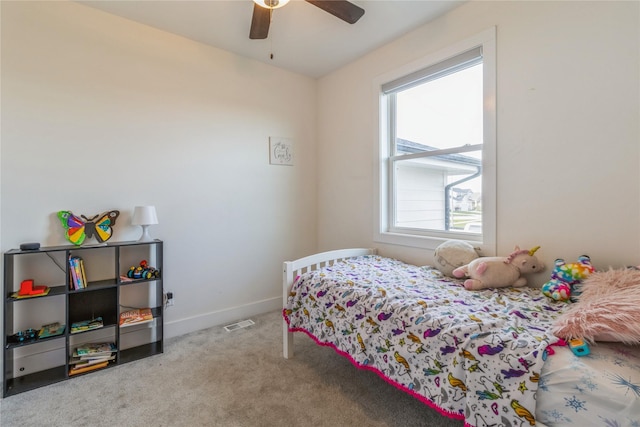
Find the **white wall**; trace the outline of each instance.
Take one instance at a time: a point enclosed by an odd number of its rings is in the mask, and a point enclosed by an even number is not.
[[[316,81],[71,2],[2,2],[1,241],[2,251],[18,247],[20,243],[35,241],[45,246],[67,244],[55,213],[62,209],[89,216],[112,209],[121,210],[112,241],[138,239],[141,228],[129,225],[134,205],[155,204],[161,224],[150,227],[151,236],[165,240],[164,288],[174,292],[176,304],[166,311],[165,336],[172,336],[281,307],[281,261],[312,253],[316,248],[315,150],[316,146]],[[295,166],[269,166],[268,136],[289,137],[295,141]]]
[[[413,248],[384,245],[373,242],[374,148],[376,143],[372,83],[376,77],[480,32],[492,26],[497,26],[497,137],[497,250],[499,255],[507,255],[516,244],[526,247],[542,245],[538,254],[550,265],[556,257],[574,261],[582,253],[590,255],[597,269],[640,264],[640,159],[639,146],[640,11],[638,2],[501,2],[473,1],[387,45],[320,80],[318,136],[319,158],[319,250],[350,246],[377,246],[381,253],[423,265],[432,262],[432,252]],[[548,274],[540,274],[534,282],[548,281]]]

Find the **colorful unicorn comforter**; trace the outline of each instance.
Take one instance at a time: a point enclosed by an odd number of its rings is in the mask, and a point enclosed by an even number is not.
[[[548,346],[558,340],[549,331],[549,326],[565,306],[542,295],[538,288],[511,288],[468,291],[457,281],[443,277],[438,271],[428,267],[418,267],[380,256],[364,256],[352,258],[302,275],[293,285],[284,314],[291,330],[305,332],[320,344],[330,346],[350,359],[356,366],[372,370],[391,383],[451,417],[465,420],[469,426],[501,425],[508,426],[534,425],[538,382]]]

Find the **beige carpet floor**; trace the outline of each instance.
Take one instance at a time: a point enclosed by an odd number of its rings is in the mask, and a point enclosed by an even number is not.
[[[165,341],[165,352],[160,355],[103,370],[0,400],[1,427],[56,426],[64,427],[75,426],[107,427],[124,426],[227,426],[231,427],[278,426],[388,426],[462,427],[464,422],[446,418],[414,398],[396,389],[371,372],[356,369],[349,361],[329,348],[319,346],[302,333],[295,333],[295,358],[287,360],[282,357],[281,312],[272,312],[251,318],[255,325],[228,333],[221,327],[210,328]]]

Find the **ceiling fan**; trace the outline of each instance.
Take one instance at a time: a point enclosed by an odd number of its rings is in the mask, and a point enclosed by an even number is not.
[[[266,39],[268,35],[272,11],[283,6],[289,2],[289,0],[254,0],[254,6],[250,31],[250,39]],[[306,0],[306,1],[348,23],[353,24],[359,20],[365,12],[362,8],[346,0]]]

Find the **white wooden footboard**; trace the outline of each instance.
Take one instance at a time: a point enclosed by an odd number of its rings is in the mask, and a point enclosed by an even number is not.
[[[295,278],[306,272],[318,269],[325,266],[331,265],[340,260],[351,257],[376,254],[377,250],[373,248],[351,248],[324,252],[312,255],[292,261],[285,261],[283,264],[283,307],[286,307],[288,296],[291,290]],[[283,318],[283,352],[284,358],[293,358],[293,333],[289,332],[287,323]]]

